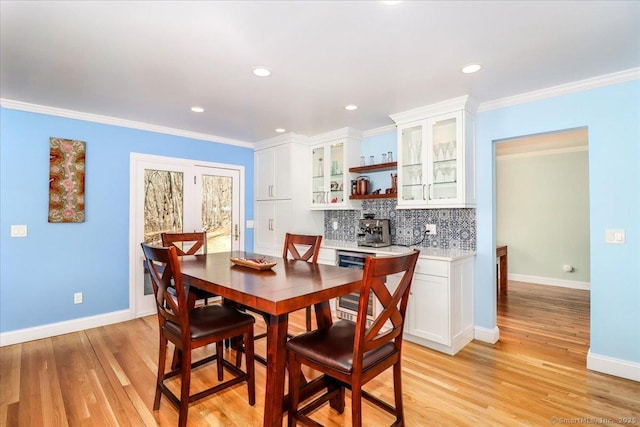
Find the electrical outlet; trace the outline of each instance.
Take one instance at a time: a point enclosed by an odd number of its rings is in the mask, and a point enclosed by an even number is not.
[[[437,234],[437,229],[435,224],[425,224],[425,230],[426,234]]]
[[[83,301],[83,296],[82,292],[76,292],[78,293],[74,293],[74,304],[81,304]]]

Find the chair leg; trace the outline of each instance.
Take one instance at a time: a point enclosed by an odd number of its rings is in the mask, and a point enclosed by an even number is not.
[[[362,399],[361,388],[362,384],[352,384],[352,427],[362,427],[362,420],[361,407]]]
[[[187,423],[188,410],[189,406],[190,381],[191,375],[191,349],[186,347],[182,353],[181,382],[181,392],[179,410],[179,414],[178,427],[186,427]]]
[[[216,341],[216,361],[217,369],[218,381],[222,381],[223,379],[223,360],[224,356],[223,351],[223,343],[222,341],[218,341],[217,343]]]
[[[307,331],[311,331],[312,329],[312,321],[311,317],[312,315],[311,311],[311,307],[306,307],[305,311],[306,319],[306,329]]]
[[[248,377],[247,383],[249,404],[252,406],[255,405],[255,380],[254,357],[254,347],[253,329],[243,335],[244,340],[244,344],[246,363],[246,370]],[[242,354],[239,350],[237,354]]]
[[[403,400],[402,396],[401,369],[401,364],[399,360],[393,367],[394,388],[396,417],[396,424],[400,426],[404,426],[404,421]]]
[[[288,419],[287,427],[295,427],[297,424],[295,417],[297,413],[299,405],[299,393],[301,370],[301,364],[297,362],[293,353],[290,353],[288,360],[289,380],[289,394]]]
[[[160,333],[159,351],[157,373],[156,391],[155,394],[153,408],[154,411],[159,409],[160,402],[161,396],[161,391],[160,384],[162,383],[164,375],[166,362],[167,343],[167,339],[162,336],[162,333]]]

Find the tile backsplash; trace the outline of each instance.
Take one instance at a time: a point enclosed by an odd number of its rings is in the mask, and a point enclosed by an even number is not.
[[[471,208],[453,209],[396,209],[397,200],[393,199],[381,199],[379,200],[363,200],[361,210],[339,211],[325,211],[324,218],[324,238],[328,240],[355,241],[359,231],[358,222],[364,212],[374,213],[376,218],[390,219],[391,245],[398,245],[432,247],[469,250],[476,250],[476,210]],[[424,231],[424,224],[436,224],[438,234],[432,235],[426,235]],[[338,225],[337,230],[332,229],[335,221]]]

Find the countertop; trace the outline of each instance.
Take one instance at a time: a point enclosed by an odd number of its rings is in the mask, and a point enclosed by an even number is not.
[[[453,249],[429,248],[418,246],[413,247],[401,246],[392,246],[376,248],[370,247],[358,246],[356,242],[350,242],[331,240],[323,240],[321,244],[321,248],[365,253],[369,253],[383,255],[396,255],[409,252],[415,248],[420,250],[420,258],[448,261],[452,261],[475,256],[475,251]]]

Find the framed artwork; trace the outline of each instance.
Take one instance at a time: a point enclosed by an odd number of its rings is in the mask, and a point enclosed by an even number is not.
[[[86,142],[50,137],[50,167],[49,190],[49,206],[48,223],[73,223],[84,222],[85,216],[85,148]]]

